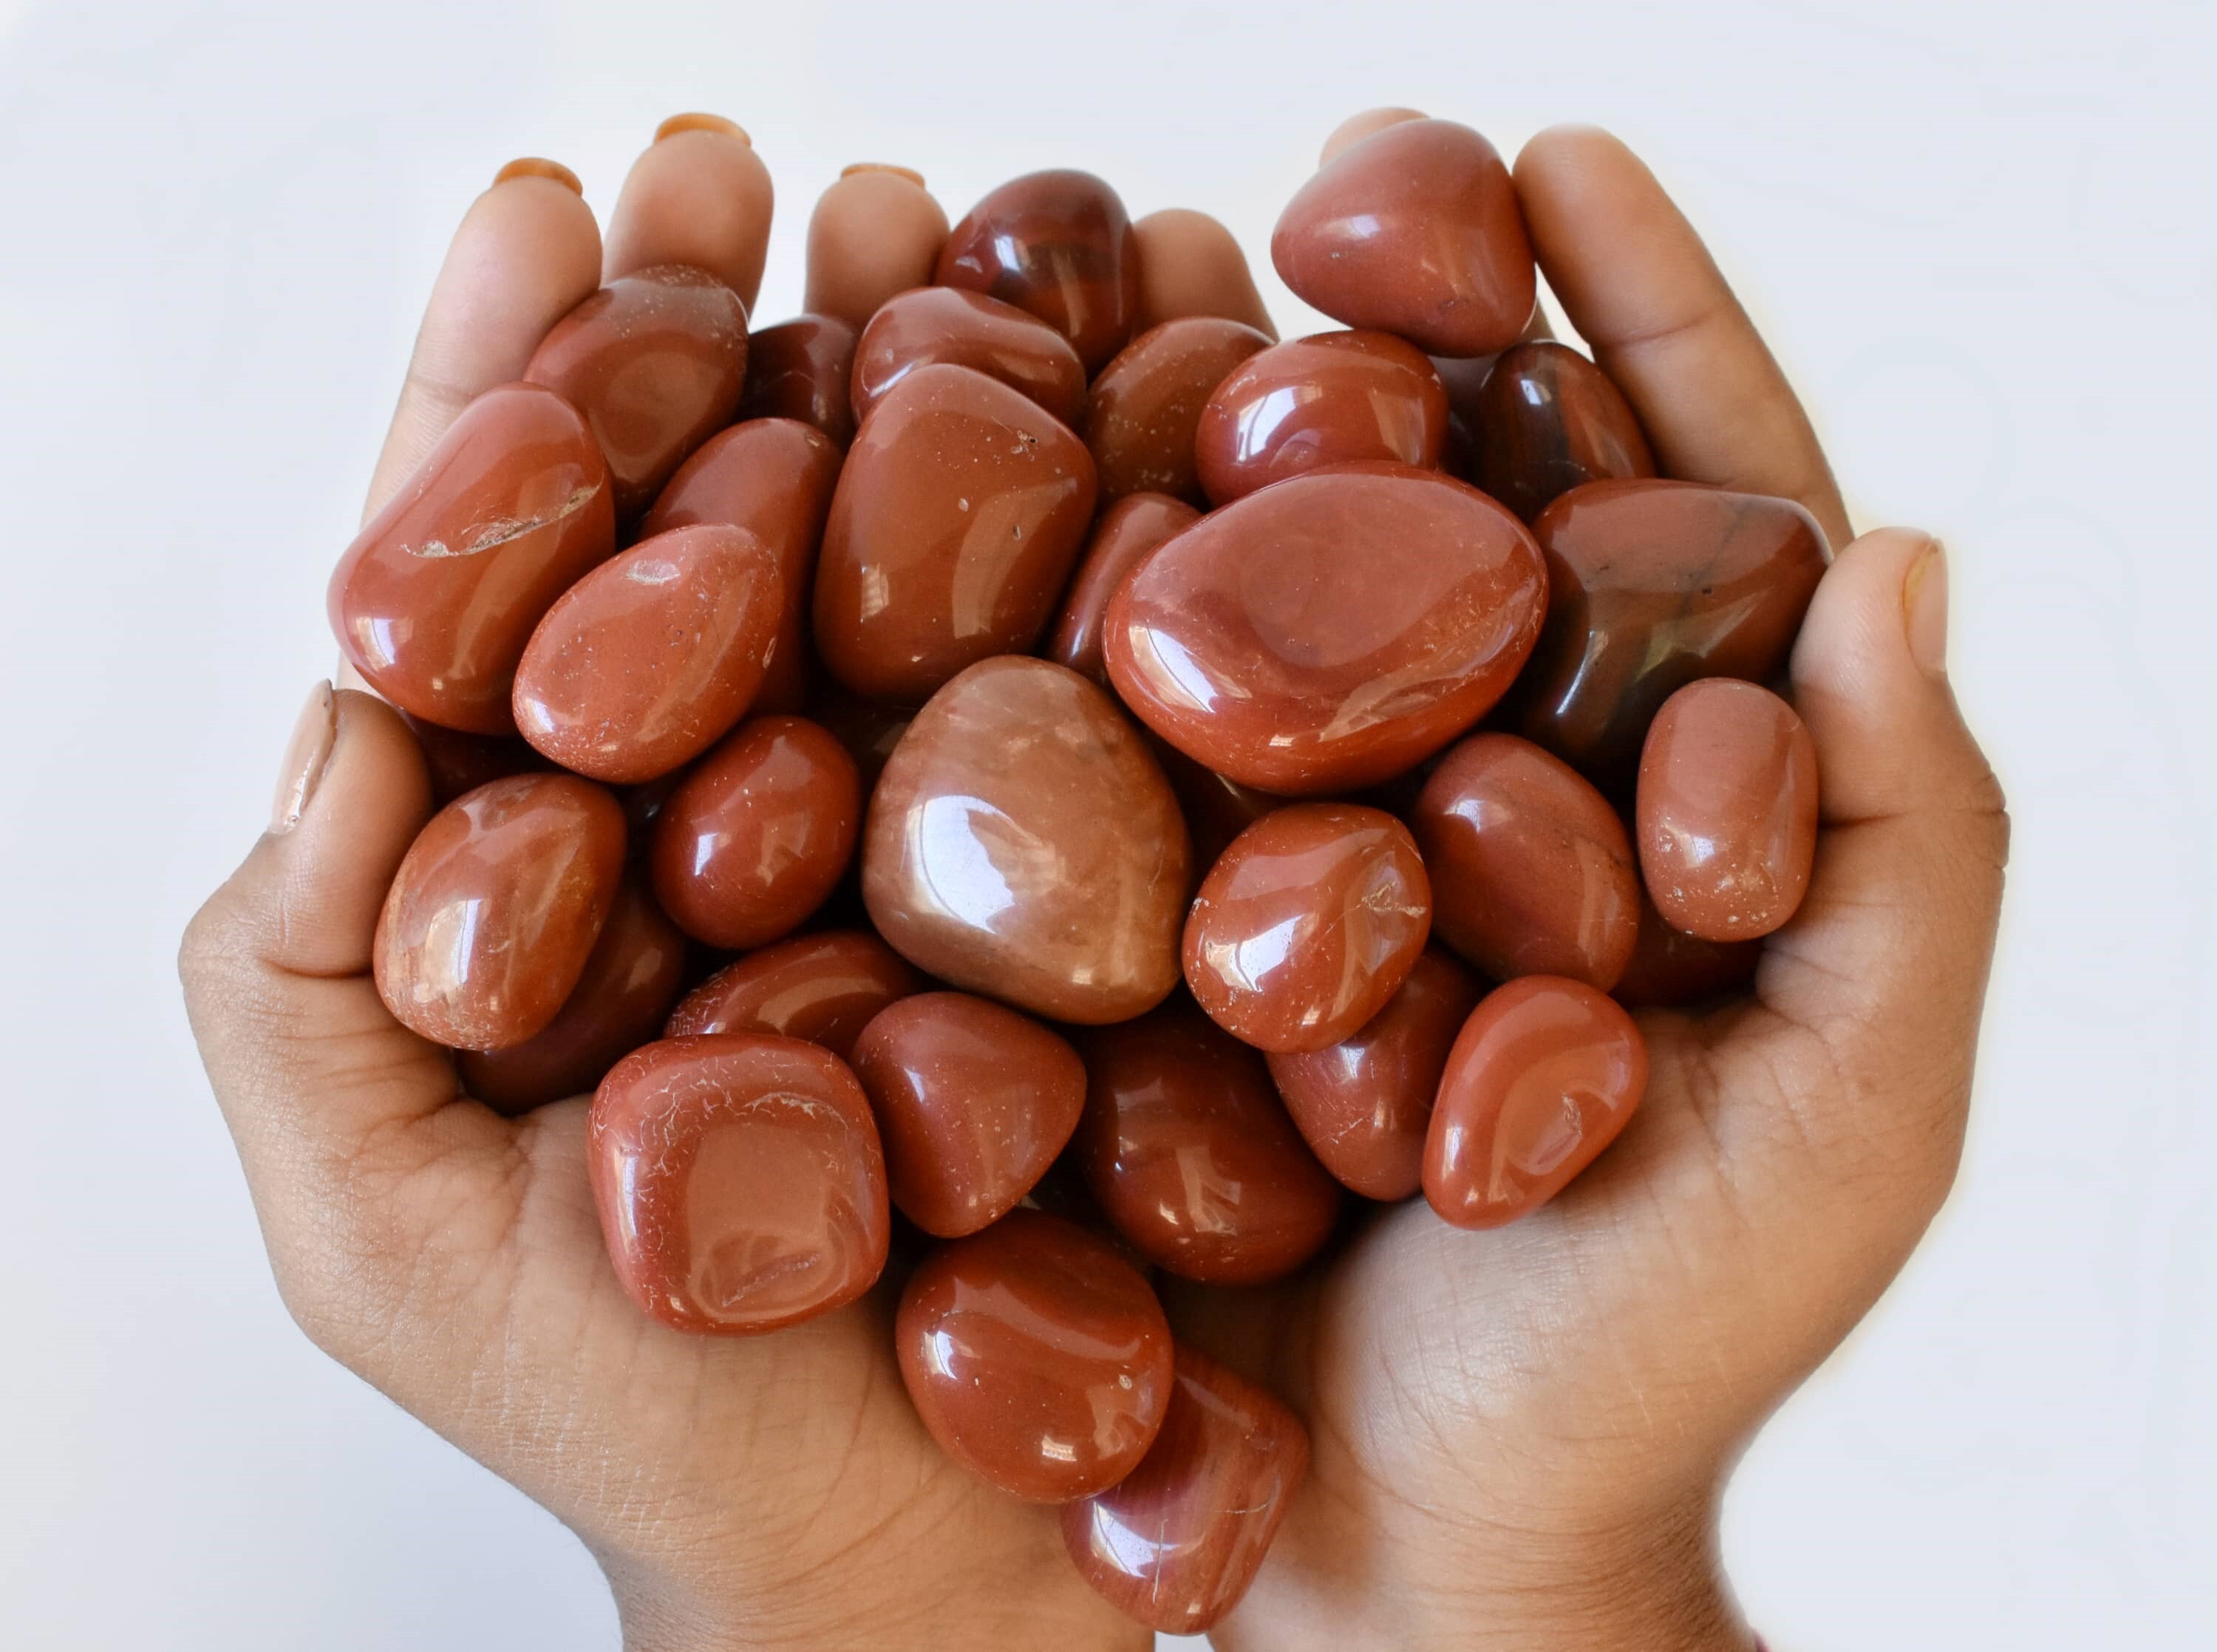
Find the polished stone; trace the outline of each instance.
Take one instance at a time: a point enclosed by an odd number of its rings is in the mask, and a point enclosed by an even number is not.
[[[852,369],[849,398],[857,419],[865,419],[890,391],[912,372],[925,366],[948,365],[970,368],[1014,389],[1073,431],[1084,421],[1088,398],[1086,371],[1064,335],[1016,305],[958,287],[929,287],[899,294],[879,310],[861,332]]]
[[[1195,442],[1205,405],[1229,373],[1273,342],[1268,335],[1243,323],[1211,317],[1188,317],[1163,323],[1138,336],[1094,379],[1084,437],[1096,465],[1102,497],[1114,500],[1138,492],[1161,492],[1197,506],[1205,504]]]
[[[1060,332],[1076,348],[1089,375],[1099,371],[1128,341],[1137,322],[1140,289],[1138,244],[1121,200],[1104,181],[1082,171],[1059,170],[1027,174],[992,190],[953,227],[939,256],[936,283],[985,293],[1033,313]]]
[[[1192,506],[1161,494],[1142,492],[1119,498],[1102,513],[1063,601],[1059,619],[1043,651],[1046,656],[1083,674],[1106,689],[1110,687],[1102,647],[1108,603],[1124,578],[1160,545],[1199,519],[1200,513]]]
[[[835,930],[796,936],[751,952],[714,973],[684,998],[670,1014],[664,1032],[668,1037],[726,1032],[770,1032],[816,1044],[846,1059],[864,1027],[889,1004],[923,989],[924,980],[874,934],[861,930]]]
[[[1572,348],[1549,339],[1516,343],[1495,360],[1472,405],[1468,479],[1528,523],[1560,494],[1595,479],[1653,477],[1656,465],[1637,415],[1617,386],[1599,367]]]
[[[1345,462],[1382,461],[1433,470],[1441,461],[1449,410],[1445,387],[1426,354],[1400,339],[1379,332],[1344,331],[1317,335],[1271,346],[1247,357],[1225,377],[1207,399],[1196,424],[1194,448],[1199,479],[1211,503],[1221,506],[1271,484],[1320,466]]]
[[[1627,1008],[1683,1008],[1742,990],[1752,978],[1763,951],[1761,940],[1711,942],[1672,928],[1643,891],[1638,940],[1630,960],[1610,995]]]
[[[745,384],[735,419],[742,422],[761,418],[790,418],[814,427],[843,450],[852,439],[859,416],[849,403],[849,385],[856,348],[857,332],[845,322],[831,316],[806,314],[754,333],[749,341]]]

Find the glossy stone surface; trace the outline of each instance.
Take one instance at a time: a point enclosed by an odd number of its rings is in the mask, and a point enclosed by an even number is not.
[[[560,392],[585,416],[606,458],[618,516],[628,519],[645,510],[688,455],[734,417],[743,391],[748,354],[747,317],[739,296],[706,272],[681,265],[660,265],[618,277],[555,324],[533,355],[523,377]]]
[[[1212,514],[1159,549],[1121,587],[1111,602],[1103,651],[1118,694],[1152,729],[1210,770],[1266,791],[1300,795],[1352,790],[1395,776],[1446,744],[1491,708],[1523,664],[1541,629],[1547,581],[1539,549],[1519,522],[1475,490],[1439,474],[1392,465],[1360,465],[1296,477]]]
[[[1030,1017],[990,1001],[956,992],[925,992],[902,998],[873,1020],[854,1045],[851,1062],[880,1121],[893,1204],[918,1228],[940,1237],[955,1237],[979,1231],[1007,1213],[1041,1178],[1071,1137],[1084,1106],[1087,1076],[1077,1052],[1065,1039]]]
[[[1497,981],[1536,973],[1572,977],[1605,991],[1616,983],[1637,939],[1640,887],[1629,835],[1606,798],[1572,767],[1531,742],[1510,734],[1483,731],[1451,747],[1426,781],[1409,819],[1433,879],[1435,928],[1442,940]]]
[[[726,1035],[660,1040],[627,1056],[602,1081],[591,1107],[586,1143],[590,1180],[611,1258],[622,1285],[645,1313],[677,1330],[731,1335],[760,1334],[800,1322],[849,1303],[874,1284],[885,1265],[891,1225],[880,1142],[864,1095],[843,1062],[814,1045],[767,1035]]]
[[[1646,730],[1666,698],[1689,681],[1717,675],[1763,681],[1782,669],[1827,558],[1824,533],[1806,509],[1787,500],[1661,479],[1590,483],[1559,497],[1537,519],[1533,531],[1547,554],[1549,586],[1547,625],[1518,690],[1522,731],[1573,764],[1609,793],[1628,802]]]
[[[615,897],[625,859],[623,810],[606,790],[575,776],[547,773],[495,780],[447,805],[425,825],[394,875],[378,924],[373,947],[378,992],[398,1021],[427,1039],[455,1050],[492,1050],[522,1042],[550,1024],[577,983]]]
[[[1151,1261],[1182,1278],[1230,1284],[1256,1284],[1284,1275],[1313,1255],[1331,1235],[1340,1191],[1306,1147],[1275,1093],[1262,1055],[1220,1029],[1189,1003],[1178,1001],[1143,1018],[1090,1032],[1080,1045],[1090,1078],[1086,1107],[1075,1141],[1088,1187],[1115,1229]]]
[[[857,342],[857,332],[845,322],[831,316],[806,314],[753,333],[749,340],[745,383],[735,420],[741,422],[763,418],[790,418],[816,428],[842,450],[850,442],[860,416],[849,403],[849,388]]]
[[[1167,1321],[1146,1280],[1106,1242],[1053,1217],[1021,1210],[983,1231],[944,1245],[921,1263],[902,1295],[894,1330],[899,1365],[911,1398],[927,1429],[951,1458],[998,1489],[1030,1501],[1059,1502],[1090,1495],[1120,1481],[1139,1464],[1160,1428],[1172,1381],[1172,1348]]]
[[[1073,430],[1084,422],[1087,403],[1086,370],[1063,335],[1024,310],[978,293],[947,287],[928,287],[898,295],[876,311],[861,335],[851,375],[850,400],[858,419],[864,419],[892,387],[918,367],[942,364],[966,367],[1009,385]]]
[[[777,554],[754,535],[730,527],[701,525],[658,533],[595,569],[558,600],[537,627],[517,669],[512,703],[518,730],[533,746],[565,767],[610,784],[633,784],[670,773],[707,749],[746,712],[761,687],[786,605]]]
[[[456,1063],[467,1094],[511,1117],[548,1102],[590,1093],[608,1069],[626,1054],[656,1038],[681,986],[686,959],[686,941],[636,877],[624,880],[576,985],[550,1024],[524,1042],[492,1051],[461,1053]]]
[[[1738,941],[1768,935],[1790,920],[1807,891],[1818,834],[1818,768],[1813,741],[1793,708],[1774,693],[1752,683],[1713,678],[1682,687],[1665,702],[1647,736],[1640,774],[1636,821],[1641,873],[1658,912],[1673,927],[1707,941]]]
[[[1184,926],[1182,956],[1186,983],[1205,1014],[1239,1039],[1265,1051],[1318,1051],[1351,1035],[1391,1000],[1423,950],[1431,923],[1431,890],[1416,841],[1401,822],[1379,810],[1339,802],[1293,804],[1269,814],[1236,837],[1203,880]]]
[[[790,712],[801,709],[806,691],[808,602],[816,561],[841,464],[840,451],[825,434],[797,420],[760,419],[737,425],[711,438],[680,468],[640,524],[641,538],[695,524],[726,524],[753,533],[776,554],[784,595],[782,613],[768,668],[752,705],[756,712]]]
[[[1753,977],[1763,951],[1760,940],[1711,942],[1672,928],[1643,892],[1639,937],[1630,960],[1610,995],[1627,1008],[1679,1008],[1698,1003],[1744,989]]]
[[[1253,1580],[1306,1471],[1310,1449],[1306,1427],[1270,1392],[1180,1342],[1174,1349],[1175,1380],[1160,1431],[1140,1464],[1117,1486],[1065,1507],[1061,1517],[1065,1546],[1087,1582],[1128,1617],[1164,1633],[1193,1637],[1207,1630],[1236,1605]]]
[[[1226,376],[1207,399],[1197,422],[1194,448],[1200,482],[1212,503],[1224,505],[1271,483],[1329,464],[1382,460],[1430,470],[1440,465],[1449,410],[1445,387],[1424,353],[1385,333],[1354,331],[1323,334],[1275,345],[1250,356]]]
[[[713,946],[739,951],[762,946],[793,930],[822,903],[849,865],[855,842],[863,799],[854,761],[828,730],[800,718],[772,716],[744,722],[689,771],[663,806],[656,820],[647,860],[655,891],[664,909],[689,935]]]
[[[1530,975],[1498,988],[1479,1005],[1458,1035],[1442,1076],[1426,1146],[1423,1178],[1425,1198],[1444,1221],[1462,1228],[1495,1228],[1522,1217],[1554,1196],[1603,1150],[1628,1122],[1644,1094],[1649,1069],[1645,1045],[1628,1013],[1596,989],[1563,977]]]
[[[826,527],[813,597],[814,634],[819,658],[844,687],[866,698],[914,705],[975,661],[1029,649],[1049,620],[1085,537],[1096,498],[1092,461],[1071,431],[1013,389],[966,368],[938,365],[912,371],[877,404],[849,450]]]
[[[1424,120],[1395,124],[1345,149],[1298,190],[1277,221],[1270,245],[1273,265],[1298,297],[1347,326],[1394,333],[1435,355],[1472,356],[1498,351],[1517,339],[1533,307],[1536,280],[1533,257],[1507,168],[1490,142],[1467,127],[1445,120]]]
[[[1270,1053],[1268,1068],[1288,1113],[1317,1158],[1344,1187],[1373,1200],[1394,1201],[1410,1197],[1420,1187],[1423,1150],[1437,1088],[1454,1041],[1485,989],[1478,977],[1442,949],[1427,947],[1387,1005],[1345,1040],[1318,1051]]]
[[[1138,492],[1159,492],[1199,506],[1207,502],[1195,450],[1203,409],[1232,370],[1272,343],[1269,335],[1239,322],[1208,317],[1189,317],[1163,323],[1138,336],[1102,369],[1093,383],[1084,436],[1095,460],[1102,497],[1114,500]]]
[[[342,555],[328,589],[329,620],[346,658],[380,694],[406,713],[446,728],[487,736],[514,733],[509,703],[513,674],[534,626],[563,591],[614,551],[614,526],[608,472],[590,430],[565,400],[542,387],[517,384],[488,390],[466,406],[423,461]]]
[[[1138,246],[1121,200],[1105,182],[1083,171],[1058,170],[1026,174],[990,192],[951,230],[940,256],[936,279],[939,285],[983,293],[1028,311],[1059,331],[1074,346],[1089,375],[1096,373],[1128,342],[1138,316],[1140,287]]]
[[[846,1060],[861,1032],[879,1013],[898,1000],[923,989],[923,979],[875,935],[858,929],[800,935],[750,953],[713,974],[686,996],[668,1018],[666,1037],[737,1032],[773,1033],[819,1045]]]
[[[1044,650],[1045,656],[1082,673],[1106,689],[1110,687],[1102,648],[1108,603],[1124,578],[1158,546],[1199,519],[1200,513],[1190,505],[1158,493],[1136,493],[1119,499],[1102,513],[1064,598],[1059,619]]]
[[[1596,479],[1654,477],[1657,466],[1638,418],[1622,393],[1601,368],[1572,348],[1547,339],[1516,343],[1496,359],[1473,402],[1468,478],[1527,522],[1569,490]]]
[[[969,668],[923,706],[889,761],[873,795],[863,850],[862,891],[872,921],[892,946],[929,974],[1054,1020],[1090,1025],[1127,1020],[1159,1002],[1175,985],[1190,851],[1173,794],[1141,739],[1105,693],[1076,673],[1047,662],[1006,656]]]

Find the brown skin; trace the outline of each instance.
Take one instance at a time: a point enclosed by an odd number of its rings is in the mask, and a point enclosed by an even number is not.
[[[1270,1292],[1175,1294],[1181,1331],[1273,1384],[1307,1420],[1316,1447],[1310,1477],[1251,1594],[1215,1633],[1224,1647],[1745,1648],[1715,1556],[1714,1511],[1729,1467],[1761,1421],[1869,1309],[1947,1194],[1959,1150],[2008,835],[1998,788],[1956,712],[1941,665],[1945,570],[1923,534],[1885,529],[1850,545],[1821,587],[1793,662],[1793,697],[1818,746],[1826,816],[1806,907],[1768,946],[1752,1000],[1699,1016],[1644,1013],[1654,1072],[1642,1113],[1591,1172],[1534,1217],[1494,1234],[1456,1233],[1416,1204],[1383,1212],[1327,1272]],[[608,1264],[584,1176],[582,1100],[509,1121],[463,1098],[445,1056],[392,1022],[368,978],[369,941],[386,880],[432,804],[413,739],[380,702],[349,693],[310,703],[309,792],[293,824],[264,836],[189,928],[181,962],[196,1036],[242,1154],[284,1299],[317,1342],[579,1531],[608,1573],[633,1649],[795,1645],[1141,1648],[1147,1643],[1075,1578],[1049,1510],[1016,1504],[970,1480],[926,1439],[899,1384],[883,1300],[758,1341],[692,1339],[649,1323],[621,1293]],[[1667,473],[1796,496],[1846,546],[1847,518],[1805,416],[1694,235],[1637,159],[1603,133],[1561,129],[1534,139],[1516,169],[1521,202],[1551,287],[1639,411]],[[380,503],[469,395],[517,374],[541,333],[600,279],[598,230],[559,180],[522,174],[473,206],[434,295],[371,502]],[[608,239],[633,263],[674,256],[757,269],[769,197],[745,190],[705,248],[699,217],[658,218],[686,188],[627,189]],[[740,175],[735,136],[696,131],[685,147]]]

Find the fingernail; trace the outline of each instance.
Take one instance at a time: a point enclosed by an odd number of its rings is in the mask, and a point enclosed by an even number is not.
[[[287,749],[274,799],[269,829],[270,835],[284,835],[298,825],[318,784],[336,741],[336,703],[331,684],[320,681],[311,692],[297,721]]]
[[[1945,672],[1948,621],[1948,576],[1944,548],[1936,539],[1912,564],[1904,580],[1903,601],[1906,640],[1913,660],[1925,671],[1937,675]]]
[[[513,160],[500,169],[493,182],[495,186],[520,177],[542,177],[559,182],[582,197],[582,185],[577,176],[569,169],[559,163],[545,157],[524,157]]]
[[[886,173],[903,178],[921,188],[926,183],[923,176],[916,170],[895,164],[874,162],[851,163],[843,169],[840,175],[842,178],[865,173]]]
[[[668,117],[656,129],[653,141],[658,142],[680,133],[693,131],[713,132],[735,138],[751,147],[751,140],[746,131],[737,124],[723,117],[705,112],[684,112]]]

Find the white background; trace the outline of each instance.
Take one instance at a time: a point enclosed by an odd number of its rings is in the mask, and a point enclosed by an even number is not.
[[[277,757],[302,695],[333,656],[321,612],[445,237],[469,199],[512,154],[562,157],[602,209],[661,115],[701,107],[750,127],[785,203],[759,318],[796,309],[806,208],[843,163],[867,157],[922,169],[954,215],[1001,176],[1053,163],[1100,170],[1139,212],[1184,204],[1225,216],[1252,251],[1342,114],[1389,101],[1472,120],[1508,151],[1554,120],[1601,120],[1640,145],[1704,228],[1813,405],[1859,516],[1936,529],[1952,546],[1956,682],[2010,791],[2017,835],[1969,1152],[1957,1195],[1899,1286],[1753,1448],[1726,1504],[1726,1554],[1752,1620],[1784,1649],[2207,1646],[2217,1613],[2212,1181],[2213,285],[2212,10],[2205,4],[1651,4],[1255,7],[1237,21],[1199,4],[800,6],[587,4],[0,4],[0,811],[7,1104],[0,1232],[0,1644],[27,1649],[609,1649],[614,1619],[587,1556],[556,1524],[311,1350],[278,1306],[238,1171],[182,1025],[171,959],[181,924],[259,831]],[[1266,280],[1289,333],[1308,318]]]

